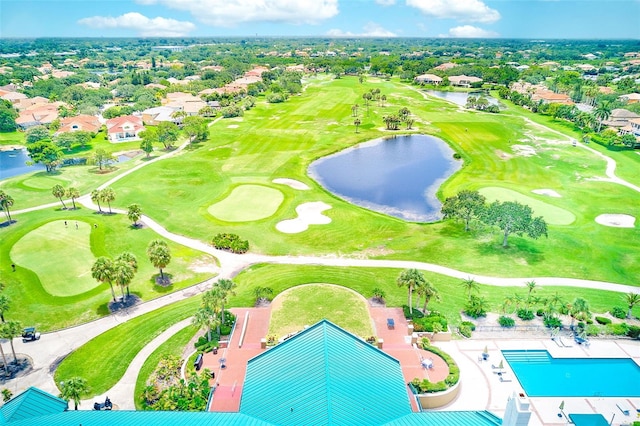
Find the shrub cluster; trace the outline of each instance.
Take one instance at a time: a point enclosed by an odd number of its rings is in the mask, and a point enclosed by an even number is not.
[[[522,308],[517,310],[517,316],[524,321],[529,321],[534,319],[534,315],[533,311],[529,309]]]
[[[562,328],[562,324],[561,320],[557,317],[553,316],[548,316],[543,319],[543,321],[544,325],[548,328]]]
[[[463,321],[459,326],[459,333],[463,336],[469,338],[471,337],[472,333],[476,329],[476,325],[472,322],[468,321]]]
[[[626,313],[625,309],[618,306],[616,306],[612,308],[610,312],[612,316],[619,319],[623,319],[626,317]]]
[[[430,332],[441,332],[447,330],[448,324],[446,318],[440,313],[436,311],[431,311],[429,314],[420,318],[414,318],[414,331],[419,332],[423,331]]]
[[[610,324],[611,322],[612,321],[608,318],[599,316],[596,316],[595,319],[597,323],[604,325]]]
[[[415,320],[424,317],[424,315],[420,310],[416,309],[412,309],[411,311],[408,305],[403,305],[403,312],[406,319],[411,320]]]
[[[500,316],[498,320],[499,325],[506,328],[514,327],[515,325],[515,321],[513,318],[505,316]]]
[[[212,352],[213,348],[218,347],[219,341],[219,337],[213,330],[211,334],[212,340],[208,342],[206,335],[199,338],[194,344],[195,349],[202,352]]]
[[[245,253],[249,250],[249,244],[248,240],[242,240],[237,234],[220,233],[213,237],[212,242],[213,246],[218,249],[230,251],[234,253],[240,254]]]

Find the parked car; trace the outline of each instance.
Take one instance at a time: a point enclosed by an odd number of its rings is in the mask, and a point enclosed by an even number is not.
[[[24,343],[31,341],[39,340],[41,336],[42,335],[38,332],[37,332],[35,327],[26,327],[28,328],[24,328],[22,335],[22,339]]]

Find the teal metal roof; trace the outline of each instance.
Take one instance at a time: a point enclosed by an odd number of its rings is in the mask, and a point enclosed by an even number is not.
[[[32,426],[36,425],[55,426],[81,425],[86,426],[164,426],[168,425],[175,426],[211,426],[215,425],[234,426],[271,426],[267,422],[239,413],[186,412],[152,411],[81,411],[69,411],[41,417],[35,423],[33,419],[27,419],[9,423],[8,426]]]
[[[429,412],[414,413],[401,417],[383,425],[386,426],[422,426],[426,425],[433,426],[449,426],[453,425],[476,426],[495,426],[503,424],[501,419],[487,411],[427,411]]]
[[[67,402],[35,387],[31,387],[13,398],[0,408],[0,413],[6,424],[16,421],[25,420],[33,424],[33,418],[61,412],[67,409]]]
[[[411,413],[409,398],[399,362],[378,349],[326,320],[325,319],[288,340],[248,361],[241,401],[240,411],[271,423],[284,425],[297,424],[314,425],[383,424],[401,416]]]

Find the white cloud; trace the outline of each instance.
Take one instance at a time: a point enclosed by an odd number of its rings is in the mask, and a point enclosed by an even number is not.
[[[449,29],[449,33],[446,35],[440,35],[440,37],[468,38],[494,38],[499,36],[498,33],[469,25],[454,27]]]
[[[375,0],[376,3],[383,6],[391,6],[396,4],[396,0]]]
[[[423,14],[437,18],[452,19],[467,22],[471,22],[492,23],[497,21],[501,18],[500,14],[497,10],[489,8],[486,4],[479,0],[406,0],[407,5],[419,9]]]
[[[193,23],[186,21],[179,21],[174,19],[159,17],[153,18],[149,18],[137,12],[130,12],[116,17],[94,16],[81,19],[77,23],[95,28],[110,28],[129,29],[138,31],[139,35],[147,37],[160,36],[173,37],[184,36],[196,28]]]
[[[247,22],[266,22],[300,24],[314,24],[338,15],[338,0],[201,0],[197,1],[191,0],[137,0],[141,4],[163,4],[171,8],[190,12],[195,18],[204,23],[215,26],[230,27]]]
[[[330,29],[326,34],[331,37],[395,37],[398,35],[390,31],[385,29],[378,24],[373,22],[368,22],[363,28],[363,32],[359,33],[353,33],[349,31],[343,31],[339,29]]]

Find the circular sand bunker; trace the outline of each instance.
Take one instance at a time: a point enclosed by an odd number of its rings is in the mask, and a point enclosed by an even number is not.
[[[310,202],[299,205],[296,209],[297,217],[298,218],[281,221],[275,226],[280,232],[287,233],[299,233],[308,229],[309,225],[316,224],[327,224],[331,222],[330,218],[322,214],[323,211],[331,208],[331,206],[323,202]]]
[[[308,190],[311,188],[310,187],[302,182],[293,179],[285,178],[277,178],[272,180],[272,182],[277,184],[281,184],[289,186],[294,189],[301,190]]]
[[[603,214],[596,217],[595,220],[598,223],[602,225],[611,227],[628,228],[634,228],[635,218],[634,216],[623,214]]]

